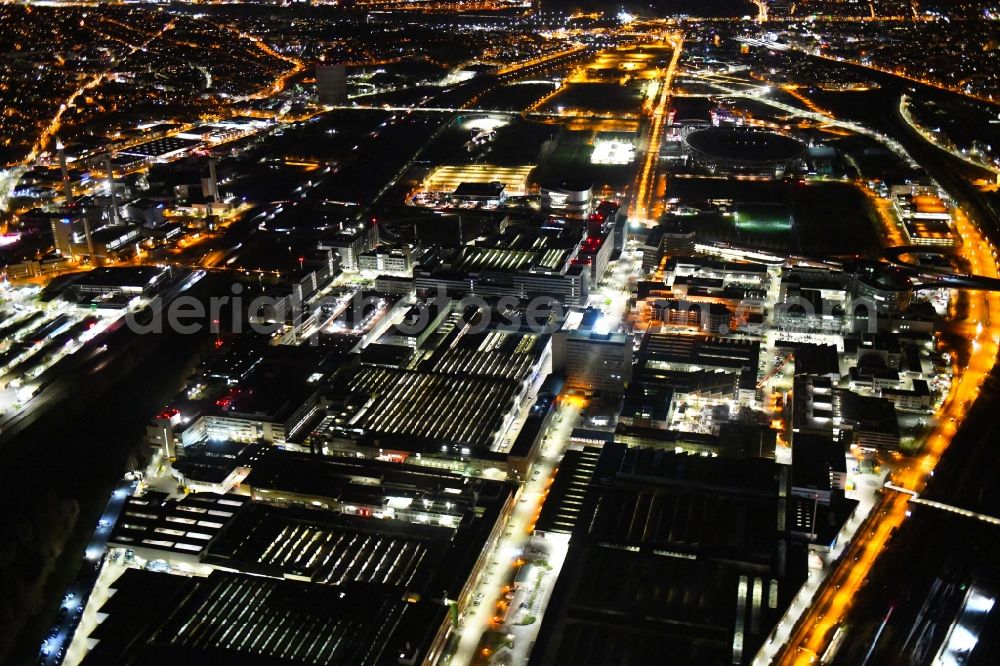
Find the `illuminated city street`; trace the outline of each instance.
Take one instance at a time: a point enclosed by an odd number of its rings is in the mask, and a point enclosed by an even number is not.
[[[683,50],[683,38],[676,36],[669,40],[672,55],[669,64],[658,80],[658,95],[652,102],[650,113],[650,127],[641,164],[636,181],[635,192],[629,214],[633,219],[651,221],[656,219],[653,209],[653,191],[657,182],[659,158],[664,126],[672,91],[673,81],[679,60]]]
[[[821,654],[832,636],[832,629],[840,623],[890,536],[907,517],[909,494],[888,491],[880,504],[876,506],[866,533],[855,542],[802,618],[797,632],[790,640],[781,663],[812,663],[816,654]],[[892,480],[896,486],[920,493],[956,431],[956,425],[979,393],[982,383],[995,364],[1000,340],[1000,324],[991,320],[990,313],[1000,307],[1000,295],[994,292],[970,292],[968,317],[960,324],[971,343],[971,354],[966,367],[956,369],[956,379],[941,409],[935,414],[937,426],[928,436],[926,446],[919,456],[893,471]],[[965,251],[964,256],[974,274],[998,278],[997,262],[991,253],[991,245],[965,215],[957,214],[956,220]]]
[[[1000,548],[1000,365],[1000,86],[996,3],[821,0],[623,4],[512,0],[322,3],[101,3],[51,0],[0,5],[0,497],[8,536],[0,553],[0,664],[163,666],[176,663],[503,666],[649,664],[982,666],[999,662]]]
[[[481,649],[483,635],[487,630],[515,633],[515,650],[522,651],[533,642],[539,624],[536,620],[526,633],[510,625],[517,614],[514,609],[502,609],[501,604],[509,605],[504,593],[512,583],[516,562],[523,561],[531,541],[531,532],[543,505],[554,473],[567,446],[570,435],[578,420],[583,401],[572,397],[564,400],[556,411],[556,419],[550,430],[543,435],[543,450],[531,479],[523,486],[519,503],[506,525],[504,535],[492,554],[492,559],[481,582],[475,589],[475,598],[480,600],[460,621],[460,639],[449,663],[456,664],[474,663],[475,653]],[[558,573],[564,553],[551,550],[548,554],[552,570],[547,574],[551,585]]]

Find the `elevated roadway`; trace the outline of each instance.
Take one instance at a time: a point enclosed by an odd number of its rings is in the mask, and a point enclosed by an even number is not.
[[[891,483],[886,483],[883,487],[910,496],[909,502],[917,504],[956,514],[964,517],[976,519],[990,524],[1000,526],[1000,518],[966,509],[942,502],[921,498],[918,492],[903,487],[897,486]]]

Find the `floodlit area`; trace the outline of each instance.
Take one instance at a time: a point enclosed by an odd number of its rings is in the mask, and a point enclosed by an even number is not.
[[[462,183],[477,183],[481,184],[500,183],[504,185],[508,195],[518,196],[526,194],[528,178],[534,166],[530,165],[511,167],[505,167],[483,164],[472,164],[456,166],[441,166],[434,169],[425,180],[423,184],[423,189],[430,192],[454,192]]]
[[[630,164],[635,158],[635,150],[634,145],[630,142],[614,140],[597,140],[594,144],[594,148],[591,157],[591,163],[603,165],[623,165]]]
[[[87,311],[61,302],[47,304],[37,301],[38,288],[8,288],[3,291],[0,303],[0,417],[6,417],[16,412],[54,378],[48,371],[62,359],[78,351],[88,341],[105,330],[117,318],[104,313]]]
[[[967,663],[968,657],[978,643],[989,613],[995,604],[995,599],[974,585],[969,589],[958,617],[948,630],[948,634],[936,658],[934,663],[943,666],[958,666]]]
[[[466,130],[474,132],[491,132],[510,124],[509,118],[498,116],[476,116],[461,122],[461,127]]]
[[[604,51],[584,67],[578,68],[568,80],[574,83],[595,83],[611,81],[627,81],[633,79],[639,79],[649,81],[659,78],[659,70],[667,65],[672,54],[671,46],[646,44],[640,47],[621,47]]]

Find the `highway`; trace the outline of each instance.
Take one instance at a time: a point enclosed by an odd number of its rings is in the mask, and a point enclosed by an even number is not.
[[[828,56],[816,49],[803,48],[795,44],[781,43],[774,41],[768,41],[756,39],[745,39],[749,43],[754,43],[774,50],[789,51],[796,51],[817,58],[833,62],[842,63],[898,79],[920,84],[946,92],[970,98],[981,102],[994,103],[994,100],[985,98],[965,91],[962,87],[950,86],[889,69],[871,64],[867,64],[860,61]],[[888,16],[880,20],[891,20]],[[905,19],[912,20],[912,16]]]
[[[859,123],[839,119],[825,112],[800,108],[768,98],[767,95],[770,91],[770,86],[758,86],[739,89],[725,86],[709,77],[702,77],[705,81],[716,87],[720,92],[736,97],[744,97],[749,98],[800,117],[812,120],[829,127],[834,127],[872,138],[884,145],[911,167],[916,168],[920,166],[903,146],[894,138]],[[749,43],[755,40],[741,40]]]
[[[509,74],[520,73],[524,71],[535,67],[539,65],[550,65],[563,59],[580,54],[588,49],[587,45],[577,44],[566,49],[553,53],[548,53],[540,57],[517,63],[499,69],[496,73],[501,76]]]
[[[927,482],[961,428],[966,441],[991,442],[982,438],[983,418],[968,431],[963,425],[983,389],[983,384],[994,374],[999,334],[991,314],[1000,304],[996,293],[969,291],[967,295],[969,312],[954,329],[963,338],[970,341],[968,361],[955,368],[956,381],[938,419],[938,425],[928,442],[926,452],[894,477],[894,486],[923,494]],[[1000,232],[997,213],[991,202],[971,186],[966,178],[940,149],[911,128],[906,135],[907,127],[898,107],[885,112],[894,114],[885,121],[903,132],[899,137],[934,177],[960,203],[956,213],[957,230],[964,240],[959,252],[967,261],[971,273],[996,277],[996,267],[990,243]],[[872,593],[865,593],[849,605],[850,614],[841,614],[850,630],[843,643],[852,647],[856,641],[869,641],[864,624],[853,619],[869,610],[857,604],[879,603]],[[906,493],[888,493],[885,501],[889,509],[887,516],[894,528],[900,526],[909,512]],[[886,562],[873,569],[871,561],[865,568],[866,580],[876,576],[885,580],[892,565]],[[961,531],[973,530],[967,518],[955,518],[951,513],[966,514],[964,509],[958,512],[942,512],[933,522],[959,521],[969,526]],[[951,468],[967,468],[976,464],[975,458],[962,457],[956,461],[952,455]],[[941,530],[925,529],[922,538],[937,538]],[[907,614],[897,613],[892,623],[906,622]],[[858,655],[844,647],[846,663]],[[898,642],[887,643],[889,651],[899,649]],[[995,529],[989,520],[981,520],[986,529]],[[962,456],[967,456],[969,447],[965,446]],[[876,640],[871,639],[871,648],[875,647]],[[913,581],[908,580],[901,584],[910,585]]]
[[[69,406],[72,396],[84,385],[95,399],[106,394],[109,385],[120,381],[135,368],[138,362],[161,351],[163,344],[157,337],[139,335],[122,326],[102,337],[61,366],[64,374],[43,389],[13,417],[4,423],[0,438],[3,442],[2,452],[21,459],[32,457],[41,449],[26,444],[37,444],[27,433],[29,428],[50,427],[48,416],[58,409],[73,427],[80,411],[91,408],[88,399]],[[485,627],[490,626],[503,581],[509,574],[515,557],[522,553],[546,493],[548,483],[566,445],[583,401],[567,398],[559,409],[565,413],[548,434],[552,441],[544,447],[534,478],[525,484],[502,546],[498,552],[496,570],[483,589],[484,596],[490,599],[473,618],[466,618],[466,629],[462,634],[456,663],[469,663]],[[497,75],[478,77],[466,86],[460,85],[444,91],[434,102],[442,109],[465,108],[473,96],[512,80],[565,66],[590,54],[592,49],[587,47],[545,58],[537,62],[522,63]],[[85,599],[93,582],[88,565],[70,591],[52,634],[45,640],[43,664],[57,663],[63,658],[67,640],[80,619],[81,600]],[[61,129],[63,114],[89,91],[103,85],[109,74],[103,71],[84,81],[67,99],[42,131],[24,164],[35,162]],[[88,561],[94,563],[93,554],[104,549],[107,536],[117,516],[127,490],[120,486],[115,492],[87,549]],[[266,97],[281,91],[288,82],[304,68],[300,61],[282,56],[255,37],[241,33],[239,37],[253,40],[259,48],[293,64],[292,68],[251,97]],[[203,259],[211,266],[236,256],[237,247],[231,247],[219,256],[214,255]],[[526,653],[539,622],[532,627],[517,630],[525,636],[518,648]],[[168,23],[147,40],[132,49],[133,54],[174,26]],[[20,169],[4,173],[8,191],[15,187]],[[107,417],[87,414],[85,426]],[[102,452],[122,444],[101,441]],[[668,79],[672,75],[679,53],[679,47],[668,71]],[[99,459],[92,451],[80,448],[78,454]],[[667,99],[665,95],[659,107],[661,125]],[[557,554],[550,553],[552,564],[559,565]],[[65,473],[79,474],[87,471],[75,468]],[[107,409],[116,408],[114,404],[101,406]],[[46,479],[59,477],[47,474]]]
[[[519,116],[529,118],[571,120],[578,118],[605,120],[618,120],[629,119],[629,115],[625,114],[605,113],[554,112],[534,111],[513,111],[509,109],[492,109],[480,107],[470,107],[414,106],[410,107],[372,104],[361,104],[353,103],[348,104],[328,106],[325,110],[349,111],[362,111],[369,110],[411,113],[441,113],[445,114],[468,113],[503,115],[511,117]]]
[[[900,97],[899,106],[899,115],[909,126],[913,130],[929,143],[972,166],[985,170],[996,176],[1000,176],[1000,167],[985,160],[975,158],[949,145],[944,144],[938,136],[918,123],[909,110],[910,98],[905,94]]]
[[[935,417],[936,423],[921,454],[895,470],[891,487],[902,492],[886,493],[865,521],[809,607],[793,629],[786,649],[775,662],[782,664],[812,663],[820,656],[844,618],[878,558],[907,515],[908,508],[951,441],[970,404],[978,397],[981,385],[994,366],[1000,343],[1000,320],[994,321],[990,314],[1000,306],[1000,293],[975,290],[968,292],[968,314],[952,328],[970,341],[968,359],[955,367],[951,392]],[[484,600],[463,618],[456,650],[450,661],[457,664],[474,663],[485,630],[503,627],[504,588],[529,541],[531,530],[546,496],[548,483],[561,458],[584,402],[564,395],[558,420],[545,435],[549,440],[536,467],[536,474],[523,486],[515,513],[509,522],[491,571],[477,589]],[[672,38],[673,52],[650,113],[650,126],[633,189],[630,218],[651,225],[657,216],[655,196],[660,150],[676,72],[683,45],[680,35]],[[921,270],[926,279],[951,280],[952,286],[981,287],[1000,288],[1000,273],[978,211],[974,220],[961,208],[955,213],[957,232],[965,242],[959,250],[973,278]],[[28,425],[50,404],[66,398],[69,384],[106,362],[96,348],[68,366],[66,378],[47,387],[12,422],[4,424],[4,439]],[[898,142],[864,126],[766,99],[762,90],[741,91],[718,85],[719,90],[730,95],[752,97],[777,108],[833,126],[877,138],[913,164],[914,160]],[[595,294],[595,305],[607,300],[616,323],[622,320],[625,299],[621,296],[633,267],[624,259],[613,267],[612,279]],[[104,74],[99,74],[78,89],[40,137],[29,163],[59,129],[62,112],[79,95],[103,82]],[[64,613],[46,647],[56,661],[77,619]],[[504,77],[554,66],[563,58],[579,56],[577,48],[500,72]],[[280,91],[302,68],[302,63],[274,54],[297,65],[259,94],[266,96]],[[1000,522],[997,518],[926,499],[922,503],[987,522]],[[237,256],[237,246],[205,257],[204,266],[218,268]],[[495,77],[478,80],[467,88],[449,91],[454,96],[491,88],[505,79]],[[420,148],[374,198],[375,203],[410,168],[420,155]],[[519,652],[524,655],[540,622],[531,629],[517,629]],[[85,598],[85,582],[74,587],[66,609],[76,615],[72,600]],[[463,109],[443,106],[398,110],[449,113]],[[432,135],[428,145],[448,126],[446,122]],[[94,544],[103,548],[102,537],[100,529]],[[16,183],[15,171],[4,176]]]
[[[832,629],[842,622],[861,586],[891,536],[906,518],[908,498],[904,493],[887,493],[873,512],[871,525],[853,545],[828,580],[819,596],[799,622],[798,627],[777,664],[809,664],[821,653],[832,636]],[[990,311],[1000,307],[1000,295],[993,292],[974,292],[969,295],[969,313],[961,328],[972,338],[970,359],[966,367],[954,369],[956,377],[950,394],[936,416],[936,424],[922,453],[895,473],[895,485],[918,492],[923,489],[927,478],[950,443],[969,404],[978,397],[980,387],[992,368],[997,354],[1000,326],[988,319]],[[967,239],[968,258],[977,274],[1000,277],[984,239],[967,219],[960,222],[961,235]]]
[[[909,498],[905,493],[887,493],[873,512],[869,524],[851,546],[823,587],[815,601],[799,621],[777,664],[812,664],[826,648],[836,627],[841,624],[874,564],[907,515]],[[984,291],[967,291],[968,308],[964,319],[953,324],[952,329],[970,342],[967,362],[962,366],[955,365],[951,391],[935,416],[935,425],[922,452],[895,471],[892,481],[896,486],[919,493],[957,432],[958,426],[977,397],[996,360],[1000,338],[1000,321],[991,320],[991,312],[1000,312],[1000,293]],[[960,207],[955,212],[956,231],[963,240],[960,252],[971,274],[999,280],[1000,275],[987,234]],[[954,195],[954,183],[945,183]]]
[[[895,471],[894,481],[899,486],[919,493],[953,438],[960,423],[994,365],[1000,339],[1000,327],[990,316],[1000,305],[1000,296],[992,291],[982,291],[974,288],[996,289],[999,276],[989,236],[997,231],[995,210],[977,193],[971,192],[963,176],[943,166],[932,146],[926,151],[908,137],[888,134],[856,122],[839,119],[817,108],[802,109],[767,98],[767,87],[737,89],[716,80],[710,82],[719,90],[731,95],[748,97],[795,115],[808,118],[828,126],[868,136],[880,142],[911,166],[927,165],[930,174],[959,202],[954,211],[957,234],[963,241],[957,252],[966,262],[968,276],[907,267],[917,277],[924,277],[928,282],[966,289],[968,309],[962,322],[953,322],[951,330],[970,342],[968,362],[953,368],[954,378],[950,392],[935,417],[935,424],[922,453]],[[790,639],[773,664],[808,664],[820,659],[886,545],[907,516],[908,499],[897,493],[886,493],[828,577],[819,588],[813,601],[792,630]],[[898,128],[903,120],[896,118],[887,121],[889,127]],[[766,645],[755,663],[772,663],[761,655],[769,650]],[[889,230],[890,244],[903,242]]]
[[[996,598],[995,575],[1000,549],[1000,530],[994,522],[965,515],[965,510],[985,516],[1000,515],[996,494],[983,490],[995,487],[998,457],[996,411],[1000,405],[995,393],[986,393],[969,411],[968,417],[941,460],[920,499],[909,501],[908,515],[873,568],[840,629],[837,645],[825,652],[826,663],[838,666],[856,666],[870,653],[869,666],[885,663],[914,664],[941,664],[933,657],[944,650],[956,633],[962,637],[957,643],[967,651],[975,641],[992,643],[978,659],[962,659],[951,644],[951,657],[942,661],[947,664],[992,663],[989,656],[997,653],[999,635],[960,612],[965,590],[984,584],[987,596]],[[963,508],[961,513],[920,502],[928,496],[945,505]],[[988,383],[995,388],[1000,380],[997,367]],[[894,611],[886,621],[889,607]]]
[[[659,158],[664,129],[669,111],[673,80],[683,48],[683,37],[679,34],[668,37],[673,51],[670,63],[660,79],[659,96],[651,111],[650,128],[634,186],[629,215],[630,220],[649,226],[655,224],[656,218],[653,208],[655,185],[658,172]]]

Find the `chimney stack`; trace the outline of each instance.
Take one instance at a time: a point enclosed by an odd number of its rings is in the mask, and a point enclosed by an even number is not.
[[[72,187],[68,169],[64,146],[57,137],[56,144],[60,166],[63,190],[65,201],[64,205],[68,206],[73,203]]]
[[[214,202],[217,204],[220,200],[217,175],[216,160],[213,156],[209,161],[210,192]]]
[[[112,155],[109,153],[104,156],[105,169],[107,176],[108,185],[110,200],[110,220],[111,224],[116,225],[120,224],[120,220],[119,215],[113,170],[111,159]]]

